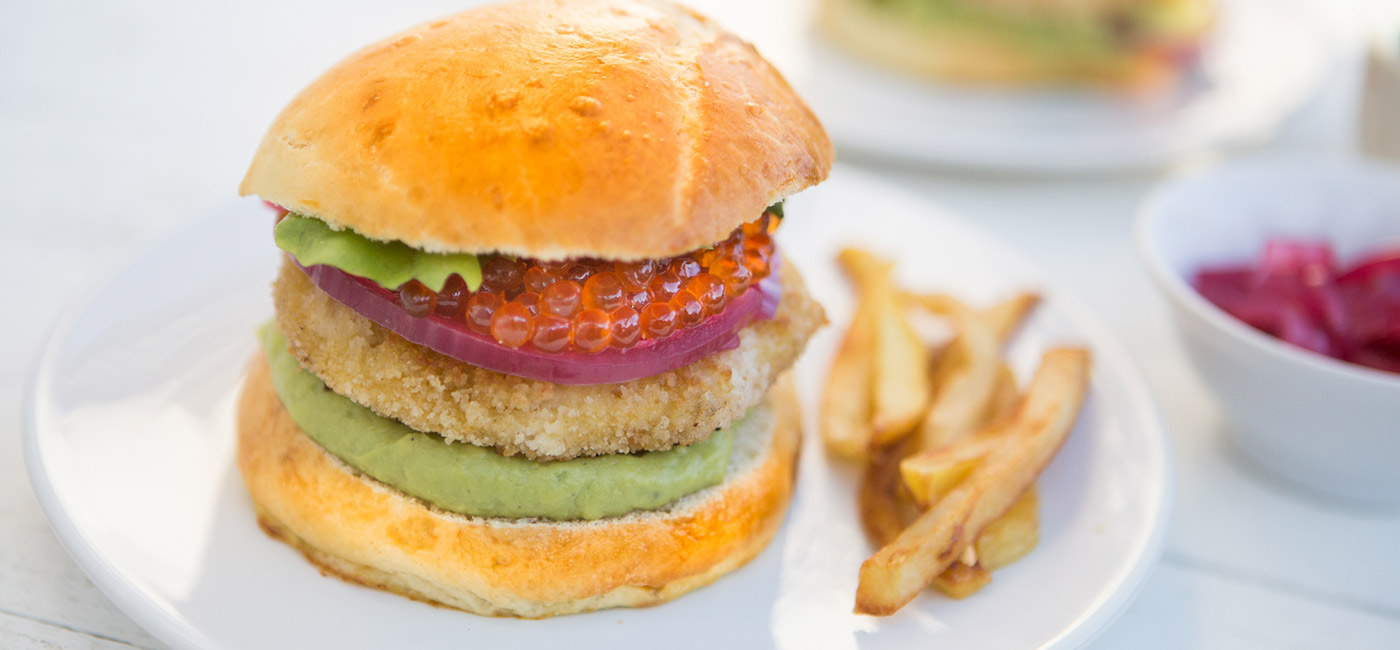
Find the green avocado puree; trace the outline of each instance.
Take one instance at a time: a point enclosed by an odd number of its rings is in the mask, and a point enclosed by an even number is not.
[[[475,255],[431,253],[413,248],[401,242],[371,240],[348,229],[335,230],[324,221],[289,213],[275,228],[274,237],[277,246],[293,255],[304,266],[323,264],[332,266],[352,275],[368,278],[386,289],[394,290],[410,280],[417,280],[435,292],[441,291],[448,278],[454,274],[459,275],[473,291],[481,285],[480,263]]]
[[[507,457],[490,448],[448,442],[436,434],[418,432],[397,421],[380,415],[330,390],[317,376],[299,367],[280,332],[270,324],[261,330],[262,344],[268,358],[274,390],[297,425],[326,450],[363,474],[445,510],[472,516],[516,518],[535,517],[554,520],[589,520],[662,507],[688,494],[724,481],[734,439],[730,429],[718,430],[703,441],[665,451],[580,458],[564,461],[538,462],[517,456]],[[744,426],[743,419],[731,427]]]

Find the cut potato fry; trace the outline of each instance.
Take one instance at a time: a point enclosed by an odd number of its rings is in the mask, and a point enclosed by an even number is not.
[[[1005,441],[1005,435],[991,434],[982,434],[964,439],[939,449],[914,453],[899,462],[899,471],[905,485],[914,501],[923,508],[935,503],[969,476],[980,462]]]
[[[891,289],[873,297],[881,311],[877,324],[872,426],[872,438],[876,444],[888,444],[911,432],[921,420],[930,395],[928,350],[899,310],[899,305]]]
[[[820,427],[827,449],[836,456],[851,460],[864,459],[871,435],[871,385],[873,374],[874,323],[870,310],[861,303],[829,370],[823,400],[820,406]]]
[[[957,599],[963,599],[977,592],[991,582],[992,578],[990,571],[981,564],[968,565],[961,562],[955,562],[947,570],[935,577],[931,584],[936,589],[947,596]]]
[[[1010,338],[1040,301],[1040,297],[1033,293],[1021,293],[986,310],[981,316],[983,323],[994,330],[996,338],[1004,343]],[[905,294],[905,299],[935,314],[951,318],[960,308],[966,308],[965,304],[956,298],[945,294],[910,294]]]
[[[1007,430],[1008,440],[979,463],[966,479],[900,533],[898,537],[861,565],[855,612],[888,616],[905,605],[963,555],[991,522],[1003,516],[1030,487],[1061,446],[1077,420],[1087,388],[1090,360],[1087,350],[1061,347],[1047,352]]]
[[[1039,541],[1038,498],[1036,487],[1032,486],[1004,515],[989,524],[978,537],[975,546],[979,564],[989,572],[1007,566],[1023,557],[1037,546]]]
[[[1003,362],[998,372],[997,382],[992,396],[988,403],[983,419],[987,426],[995,427],[1011,417],[1020,399],[1019,389],[1015,375],[1009,365]]]
[[[894,540],[920,513],[906,491],[900,486],[899,460],[907,457],[907,450],[912,449],[917,440],[911,437],[892,446],[873,450],[870,462],[863,477],[859,495],[860,514],[867,536],[882,546]],[[980,564],[955,563],[933,579],[932,586],[950,597],[961,599],[974,593],[991,582],[990,572]]]
[[[992,579],[991,572],[1009,565],[1023,557],[1036,547],[1039,541],[1038,500],[1036,490],[1033,485],[1007,512],[986,527],[973,546],[976,563],[970,566],[961,559],[933,579],[931,585],[945,595],[958,599],[966,598],[990,583]]]
[[[978,430],[998,393],[1002,363],[1000,348],[1039,301],[1035,294],[1021,294],[984,312],[978,312],[950,295],[933,294],[912,296],[923,308],[951,319],[958,333],[941,361],[937,375],[940,379],[920,429],[922,449],[937,449],[961,439]]]
[[[874,331],[874,347],[871,404],[872,444],[887,445],[912,431],[922,418],[930,393],[928,350],[903,313],[903,306],[893,282],[891,263],[857,249],[846,249],[841,252],[838,259],[860,288],[863,310],[868,308]]]
[[[960,303],[954,303],[951,317],[959,332],[950,347],[958,353],[945,355],[942,364],[958,364],[950,368],[944,365],[940,369],[941,381],[935,394],[932,398],[920,428],[921,449],[937,449],[968,436],[978,429],[996,387],[1000,362],[1000,342],[993,331],[984,325],[976,312]]]
[[[839,252],[837,261],[856,285],[860,292],[866,292],[870,286],[876,283],[889,280],[881,278],[891,272],[894,263],[864,250],[855,248],[847,248]]]
[[[1021,294],[985,310],[975,309],[948,294],[905,294],[894,287],[892,262],[858,249],[846,249],[838,260],[858,289],[857,309],[830,371],[819,413],[825,446],[837,457],[866,461],[859,492],[860,516],[868,537],[884,547],[862,566],[856,612],[890,615],[927,585],[953,598],[966,598],[991,583],[991,571],[1019,559],[1039,544],[1038,514],[1033,482],[1075,421],[1084,390],[1079,365],[1087,366],[1087,352],[1070,350],[1047,353],[1026,397],[1019,393],[1016,378],[1000,351],[1039,301],[1034,294]],[[954,334],[932,365],[930,351],[904,313],[913,306],[949,320]]]
[[[1039,304],[1040,298],[1036,293],[1022,293],[991,308],[982,314],[983,321],[994,330],[995,337],[1003,343],[1007,342],[1025,321],[1033,309]]]
[[[906,457],[917,440],[913,438],[907,438],[889,447],[873,447],[859,488],[858,501],[862,524],[868,537],[881,546],[893,541],[920,513],[902,485],[899,466],[901,459]]]

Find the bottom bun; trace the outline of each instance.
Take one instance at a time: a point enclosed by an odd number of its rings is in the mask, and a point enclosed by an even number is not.
[[[769,421],[751,435],[737,437],[726,480],[659,510],[597,520],[564,522],[475,518],[442,511],[360,474],[326,452],[297,427],[273,390],[267,360],[260,355],[253,363],[239,403],[237,461],[254,503],[260,525],[270,535],[295,547],[326,574],[420,600],[484,615],[538,618],[607,608],[648,606],[671,600],[747,563],[767,545],[781,524],[791,495],[800,433],[795,394],[785,374],[753,416]]]

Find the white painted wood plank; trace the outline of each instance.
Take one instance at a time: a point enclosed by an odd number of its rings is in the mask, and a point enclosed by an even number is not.
[[[1200,566],[1218,567],[1241,575],[1265,578],[1282,587],[1311,592],[1330,599],[1368,605],[1400,616],[1400,555],[1395,552],[1400,535],[1400,513],[1341,504],[1297,488],[1259,470],[1226,447],[1222,418],[1200,387],[1178,380],[1171,391],[1161,391],[1160,399],[1174,432],[1178,457],[1178,502],[1168,543],[1169,552]],[[1157,375],[1186,370],[1174,357],[1176,342],[1169,342],[1142,359]]]
[[[3,613],[0,613],[0,648],[10,650],[129,650],[155,647],[134,645],[111,639],[104,639],[80,632],[30,619]]]
[[[1089,646],[1087,650],[1113,650],[1124,648],[1143,650],[1331,649],[1344,648],[1351,650],[1400,648],[1400,617],[1354,609],[1345,605],[1307,597],[1261,585],[1222,578],[1211,573],[1167,561],[1152,574],[1138,598],[1119,619]]]

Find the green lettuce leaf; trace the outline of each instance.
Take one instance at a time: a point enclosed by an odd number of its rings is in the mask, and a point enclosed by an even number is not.
[[[424,252],[397,241],[387,242],[371,240],[347,229],[335,230],[321,220],[289,214],[275,228],[274,238],[278,247],[294,256],[304,266],[323,264],[331,266],[352,275],[366,278],[387,289],[394,290],[410,280],[417,280],[434,291],[441,291],[448,278],[454,274],[459,275],[473,291],[480,286],[482,277],[478,257],[470,254],[444,254]]]

